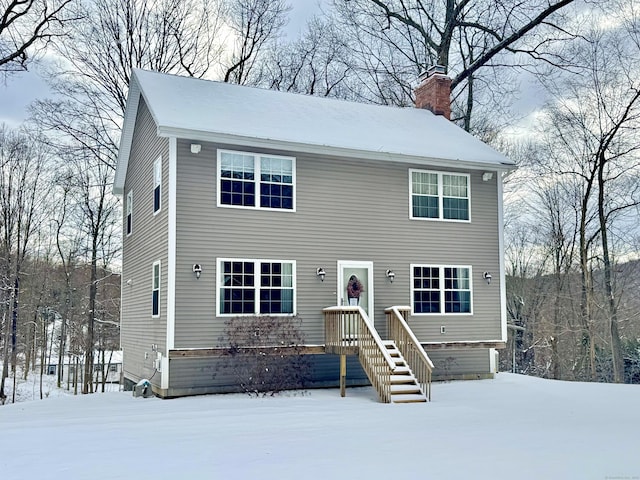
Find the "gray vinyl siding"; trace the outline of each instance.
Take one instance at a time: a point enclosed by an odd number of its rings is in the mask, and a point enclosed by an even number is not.
[[[166,396],[172,397],[176,396],[211,393],[224,393],[241,391],[237,379],[229,371],[222,368],[220,358],[178,358],[169,361],[171,384]],[[309,355],[311,366],[310,382],[305,386],[308,388],[339,387],[339,356],[333,355]],[[347,356],[347,376],[346,385],[351,386],[360,386],[369,385],[369,381],[358,360],[356,355]]]
[[[123,221],[126,226],[126,196],[129,191],[133,191],[133,211],[132,234],[128,236],[124,232],[123,245],[122,298],[121,317],[121,340],[123,351],[124,376],[134,381],[144,378],[151,378],[153,384],[160,386],[160,373],[154,375],[154,361],[157,355],[152,350],[152,345],[157,345],[160,352],[165,353],[167,340],[167,266],[168,140],[156,136],[156,128],[145,102],[140,100],[123,198]],[[160,318],[152,318],[152,268],[155,261],[161,261],[160,306]],[[153,163],[161,154],[162,161],[161,211],[153,215]]]
[[[489,349],[481,348],[475,348],[471,349],[456,349],[432,350],[427,352],[434,365],[433,376],[434,380],[440,380],[463,377],[467,379],[473,379],[475,375],[484,378],[491,373],[490,355],[493,351]]]
[[[409,169],[418,167],[405,163],[364,161],[310,155],[287,151],[259,151],[249,148],[200,142],[203,151],[196,155],[190,153],[190,141],[178,140],[177,185],[176,315],[175,348],[204,348],[219,345],[224,326],[224,318],[216,318],[216,258],[235,258],[295,260],[297,264],[297,313],[302,319],[307,344],[324,344],[323,308],[337,303],[337,260],[372,261],[374,265],[375,324],[384,336],[386,330],[384,308],[394,305],[410,305],[410,264],[468,265],[472,267],[473,315],[412,316],[409,323],[421,342],[495,340],[501,338],[497,184],[499,174],[487,182],[482,181],[482,171],[456,170],[471,175],[471,223],[409,220]],[[297,212],[216,207],[216,148],[291,156],[296,157],[297,177]],[[197,281],[191,270],[193,263],[202,264],[202,277]],[[328,272],[325,281],[321,283],[315,272],[320,265]],[[395,282],[391,284],[384,274],[388,267],[396,272]],[[482,271],[489,271],[494,275],[490,286],[482,278]],[[440,171],[444,169],[428,165],[420,168]],[[446,335],[440,335],[440,325],[446,326]]]

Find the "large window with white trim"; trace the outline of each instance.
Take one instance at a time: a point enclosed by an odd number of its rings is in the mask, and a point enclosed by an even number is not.
[[[161,261],[153,262],[152,273],[152,317],[156,318],[160,316],[160,291],[161,269]]]
[[[287,210],[295,210],[295,158],[233,151],[218,150],[218,206]]]
[[[217,265],[218,277],[218,315],[290,314],[295,314],[295,261],[242,259],[218,259]]]
[[[470,221],[470,206],[469,175],[410,169],[410,219],[429,219],[455,221]]]
[[[161,157],[155,160],[153,167],[153,210],[154,214],[160,211],[161,207],[161,194],[162,172],[162,164]]]
[[[413,314],[472,314],[471,266],[412,265],[411,265],[411,275],[412,289],[411,293]]]

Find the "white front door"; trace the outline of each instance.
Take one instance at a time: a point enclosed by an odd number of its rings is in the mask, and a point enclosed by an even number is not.
[[[373,308],[374,304],[373,291],[373,262],[361,261],[338,261],[338,286],[337,299],[338,305],[344,306],[353,305],[358,305],[362,307],[370,319],[373,319]]]

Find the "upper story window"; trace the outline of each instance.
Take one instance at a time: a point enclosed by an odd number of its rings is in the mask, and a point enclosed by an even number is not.
[[[295,312],[295,261],[267,260],[227,259],[219,259],[217,267],[219,288],[218,315],[290,314]]]
[[[463,174],[453,174],[430,171],[410,169],[410,219],[430,219],[456,221],[470,221],[470,206],[469,175]]]
[[[126,235],[130,235],[132,232],[132,191],[127,192],[126,201],[126,224],[125,228],[126,232]]]
[[[153,210],[154,214],[160,211],[161,207],[161,194],[162,172],[162,161],[160,156],[159,158],[155,160],[153,167]]]
[[[160,289],[161,263],[158,261],[153,264],[152,271],[152,317],[156,317],[156,318],[160,316]]]
[[[412,290],[411,294],[412,300],[413,314],[472,314],[471,266],[412,265],[411,272]]]
[[[218,205],[251,208],[295,210],[295,158],[270,155],[263,155],[241,152],[218,150]]]

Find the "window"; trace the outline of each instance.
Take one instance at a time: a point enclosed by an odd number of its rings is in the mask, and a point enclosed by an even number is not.
[[[295,301],[294,297],[295,287],[295,261],[218,259],[219,295],[219,315],[293,314],[295,310]]]
[[[160,211],[161,205],[161,193],[162,171],[162,167],[161,156],[154,162],[153,171],[153,210],[154,214]]]
[[[152,277],[152,317],[156,318],[160,316],[160,282],[161,268],[160,262],[156,262],[153,264]]]
[[[410,169],[411,196],[410,219],[434,219],[458,221],[469,221],[470,215],[469,176],[460,174],[449,174],[437,172]]]
[[[132,232],[132,191],[129,191],[126,197],[126,235],[130,235]]]
[[[411,265],[412,281],[412,305],[414,314],[472,314],[471,281],[471,267],[421,265]]]
[[[218,205],[251,208],[290,210],[295,210],[295,158],[228,151],[218,151]]]

